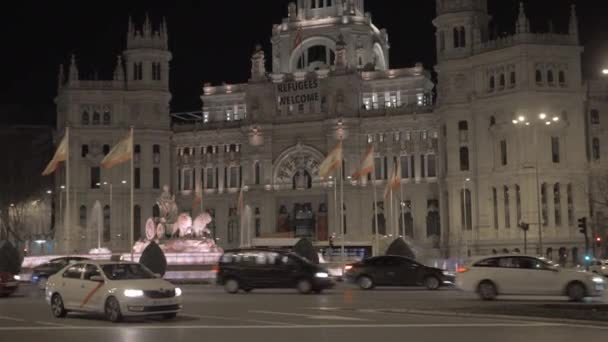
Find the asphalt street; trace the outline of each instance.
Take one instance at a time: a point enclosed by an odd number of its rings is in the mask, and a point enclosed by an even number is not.
[[[97,316],[73,314],[64,319],[54,319],[39,290],[26,285],[12,297],[0,299],[0,341],[67,341],[147,341],[204,341],[210,339],[225,341],[371,341],[379,339],[383,341],[424,340],[474,341],[489,340],[494,342],[519,340],[540,341],[572,341],[576,339],[595,339],[608,336],[608,322],[579,322],[517,316],[496,316],[483,313],[495,310],[505,314],[505,309],[514,308],[509,314],[522,315],[522,308],[555,305],[561,307],[571,305],[561,298],[506,298],[493,302],[481,302],[474,296],[451,289],[432,291],[417,288],[409,289],[380,288],[373,291],[362,291],[341,283],[337,288],[318,295],[300,295],[294,290],[255,290],[249,294],[242,293],[231,295],[212,285],[184,285],[184,310],[175,320],[165,321],[159,318],[131,319],[114,325]],[[582,305],[603,307],[602,299]],[[546,311],[560,311],[550,308]]]

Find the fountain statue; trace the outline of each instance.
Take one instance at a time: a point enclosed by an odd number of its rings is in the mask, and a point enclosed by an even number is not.
[[[174,194],[170,194],[169,187],[164,185],[162,194],[157,198],[156,203],[159,208],[159,218],[152,217],[147,220],[145,230],[145,237],[135,243],[132,250],[137,253],[141,253],[148,245],[151,241],[155,241],[165,253],[189,253],[210,252],[221,253],[222,249],[216,245],[210,231],[207,227],[212,221],[211,216],[206,212],[200,214],[193,220],[189,214],[185,213],[179,213]]]

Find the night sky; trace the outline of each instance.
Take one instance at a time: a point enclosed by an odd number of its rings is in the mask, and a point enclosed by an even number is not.
[[[72,53],[76,54],[81,76],[89,78],[96,72],[100,79],[110,79],[117,55],[124,49],[129,14],[140,24],[147,11],[156,25],[163,15],[167,18],[170,48],[173,54],[171,70],[172,111],[200,110],[200,96],[203,83],[245,82],[249,75],[251,53],[256,43],[261,43],[269,57],[271,51],[270,38],[272,25],[278,23],[286,16],[288,0],[136,1],[22,1],[0,11],[0,34],[2,45],[0,60],[3,69],[0,87],[0,123],[53,124],[55,119],[53,99],[56,94],[58,65],[62,63],[67,64]],[[366,9],[372,13],[373,21],[379,28],[387,28],[391,42],[390,59],[392,68],[411,66],[420,61],[430,70],[435,62],[434,29],[431,22],[435,14],[435,0],[366,0]],[[608,65],[608,0],[526,0],[527,12],[533,31],[547,31],[549,19],[553,21],[555,31],[566,32],[570,5],[573,1],[577,6],[582,40],[585,45],[583,68],[587,78],[595,77],[603,65]],[[490,11],[494,18],[492,30],[500,34],[513,33],[519,0],[490,0]]]

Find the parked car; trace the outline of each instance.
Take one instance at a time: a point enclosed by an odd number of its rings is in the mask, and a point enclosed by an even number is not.
[[[47,262],[37,266],[33,268],[31,279],[32,283],[37,285],[39,289],[44,290],[47,282],[48,278],[53,275],[66,266],[71,263],[78,262],[91,259],[84,257],[72,257],[69,256],[65,257],[60,257],[52,259]]]
[[[608,260],[593,260],[590,265],[589,267],[589,271],[593,273],[594,273],[608,277]]]
[[[226,251],[221,257],[216,267],[217,277],[217,284],[223,286],[228,293],[237,293],[240,289],[249,292],[253,289],[266,288],[296,288],[300,293],[305,294],[312,292],[319,293],[334,286],[334,282],[330,278],[327,270],[294,253],[268,249],[236,249]]]
[[[543,258],[515,254],[509,255],[492,256],[477,258],[465,266],[460,268],[456,276],[456,286],[462,290],[476,293],[484,300],[493,300],[499,295],[536,295],[559,296],[564,295],[575,301],[580,301],[586,297],[602,296],[605,288],[605,282],[603,278],[593,273],[574,269],[564,269]]]
[[[362,289],[366,290],[370,290],[377,286],[424,286],[430,290],[436,290],[440,288],[448,278],[441,269],[426,266],[406,257],[388,255],[368,258],[356,263],[346,265],[343,273],[343,277],[346,282],[355,283]]]
[[[19,285],[19,276],[13,274],[8,272],[0,272],[0,297],[5,297],[9,296],[17,290]]]
[[[121,321],[125,316],[137,316],[160,315],[167,319],[175,318],[182,306],[181,295],[181,289],[162,279],[140,263],[126,262],[100,261],[86,261],[69,265],[48,279],[45,295],[46,301],[51,307],[52,314],[56,317],[62,318],[72,311],[95,313],[103,313],[108,320],[115,322]]]

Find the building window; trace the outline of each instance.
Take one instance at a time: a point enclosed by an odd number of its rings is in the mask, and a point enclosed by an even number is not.
[[[94,112],[92,122],[93,125],[99,125],[100,123],[100,114],[98,112]]]
[[[133,209],[134,211],[134,218],[133,216],[134,223],[133,221],[134,230],[133,235],[134,233],[134,241],[138,241],[141,237],[141,230],[142,232],[141,225],[141,208],[139,205],[135,205]]]
[[[90,121],[89,113],[86,111],[85,110],[82,114],[81,120],[81,124],[84,125],[89,125]]]
[[[542,222],[543,226],[547,226],[548,224],[548,209],[547,190],[547,186],[544,182],[541,186],[541,196],[542,218]]]
[[[161,79],[161,64],[159,63],[152,63],[152,79],[158,81],[162,80]]]
[[[496,118],[493,116],[491,116],[490,119],[490,127],[494,126],[495,124],[496,126]]]
[[[555,183],[553,189],[554,201],[554,205],[555,225],[557,226],[561,226],[562,222],[561,217],[561,200],[560,183]]]
[[[106,110],[103,114],[103,125],[110,125],[111,121],[111,117],[110,112]]]
[[[436,158],[437,157],[433,154],[429,154],[428,156],[427,154],[427,175],[430,179],[431,178],[437,177]]]
[[[561,87],[566,85],[565,72],[563,71],[559,71],[558,77],[558,81]]]
[[[444,31],[440,31],[439,34],[439,39],[440,51],[444,51],[445,49],[445,33]]]
[[[600,153],[600,142],[599,138],[595,137],[592,140],[592,156],[594,161],[599,161],[601,156]]]
[[[506,82],[505,75],[503,72],[500,76],[499,82],[499,86],[501,90],[505,88]]]
[[[506,186],[503,187],[504,197],[504,206],[505,224],[505,228],[510,228],[511,224],[510,217],[510,207],[509,192],[509,188]]]
[[[85,205],[81,205],[79,209],[79,224],[81,227],[82,228],[86,228],[87,222],[87,209]]]
[[[183,186],[182,190],[188,191],[186,190],[192,190],[193,183],[192,180],[192,170],[190,169],[184,169],[183,172]]]
[[[515,71],[511,71],[510,74],[510,86],[513,87],[516,85],[516,73]]]
[[[560,163],[560,150],[559,137],[551,137],[552,158],[553,163]]]
[[[153,180],[152,185],[153,189],[160,189],[160,170],[158,167],[154,167],[153,170]]]
[[[102,150],[103,150],[103,154],[106,155],[110,152],[110,146],[108,144],[104,144]]]
[[[401,176],[402,179],[407,179],[408,177],[409,168],[408,161],[409,156],[400,156],[400,160]]]
[[[548,70],[547,73],[547,82],[551,85],[553,85],[554,81],[554,75],[552,70]]]
[[[539,86],[540,85],[543,83],[543,78],[542,71],[538,69],[537,68],[535,75],[536,82]]]
[[[81,148],[81,157],[85,158],[85,156],[86,158],[89,152],[89,148],[88,145],[82,145]]]
[[[495,87],[495,77],[493,74],[491,77],[490,75],[489,82],[489,91],[494,91]]]
[[[494,224],[494,228],[497,229],[499,228],[498,209],[497,189],[494,187],[492,188],[493,204]]]
[[[98,167],[91,167],[90,170],[90,185],[91,189],[99,189],[100,187],[100,168]]]
[[[134,188],[136,189],[140,189],[141,185],[141,169],[139,168],[134,168]]]
[[[461,147],[460,150],[460,170],[463,171],[469,171],[469,152],[468,147]]]
[[[420,174],[422,178],[424,178],[426,174],[425,165],[425,155],[420,155]]]
[[[572,185],[568,183],[567,188],[567,194],[568,214],[568,222],[569,226],[573,226],[574,224],[574,215],[573,192]]]
[[[515,186],[516,196],[516,207],[517,223],[521,223],[522,221],[522,217],[521,198],[521,193],[520,186],[518,185]]]
[[[466,45],[466,31],[464,27],[460,27],[459,33],[460,37],[459,41],[460,47],[465,47]]]
[[[416,178],[415,167],[415,157],[416,156],[412,155],[410,157],[410,176],[412,179]]]
[[[459,44],[460,39],[459,35],[459,31],[457,27],[453,28],[453,44],[454,48],[456,48],[460,47],[460,42]]]
[[[143,78],[143,66],[142,62],[137,63],[137,62],[133,64],[133,80],[142,80]]]
[[[212,168],[207,168],[206,171],[206,187],[207,189],[211,189],[214,188],[214,169]]]
[[[103,241],[107,243],[111,241],[111,210],[109,205],[105,205],[103,209]]]
[[[461,221],[463,229],[472,230],[472,218],[471,197],[471,193],[469,189],[463,189],[460,191],[461,207]]]
[[[238,179],[237,174],[237,167],[233,166],[234,167],[230,167],[229,174],[229,187],[232,188],[236,188],[238,187],[237,183]]]
[[[259,207],[256,207],[254,213],[255,217],[254,226],[255,233],[255,237],[260,237],[262,233],[261,230],[261,212]]]
[[[590,118],[591,124],[597,125],[601,124],[600,123],[599,111],[596,109],[592,109],[590,113]]]
[[[506,166],[508,161],[507,156],[507,144],[506,140],[501,140],[500,143],[501,166]]]
[[[257,161],[255,162],[254,171],[254,182],[256,185],[260,185],[261,181],[261,167],[259,161]]]
[[[459,133],[459,138],[461,143],[464,143],[468,141],[468,122],[466,121],[459,121],[458,125]]]
[[[159,162],[160,164],[160,145],[155,144],[154,146],[153,144],[153,162],[158,164]]]

